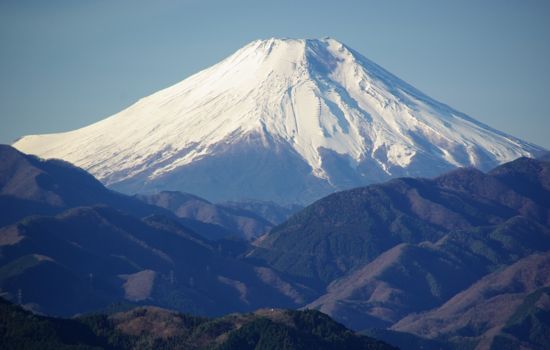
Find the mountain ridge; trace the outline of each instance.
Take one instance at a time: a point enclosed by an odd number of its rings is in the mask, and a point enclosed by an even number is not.
[[[0,149],[0,199],[15,215],[5,224],[0,223],[0,286],[5,297],[49,314],[68,315],[104,308],[113,301],[133,305],[151,304],[207,315],[274,307],[313,308],[321,310],[340,322],[357,330],[373,327],[387,328],[420,323],[427,326],[419,330],[406,327],[374,333],[409,350],[420,344],[442,348],[443,343],[451,349],[457,346],[473,347],[491,342],[497,348],[508,341],[535,349],[546,341],[542,330],[547,329],[547,286],[527,283],[520,296],[514,297],[516,309],[492,322],[502,332],[485,337],[487,328],[468,319],[475,311],[460,315],[439,312],[441,307],[463,293],[482,309],[499,304],[476,297],[471,286],[489,279],[503,282],[495,297],[501,301],[511,300],[502,273],[518,262],[526,272],[532,267],[547,269],[548,263],[532,264],[533,259],[550,251],[550,162],[521,157],[485,173],[475,168],[457,169],[435,178],[399,178],[383,183],[332,194],[306,207],[250,245],[240,240],[209,241],[183,226],[172,212],[108,190],[84,171],[64,162],[38,159],[6,146]],[[189,198],[202,206],[212,204],[194,196],[182,195],[182,200],[165,205],[175,211]],[[246,205],[261,211],[273,206],[253,202]],[[441,322],[446,323],[445,332],[438,334],[436,325]],[[38,206],[25,206],[26,201]],[[40,211],[43,206],[52,212]]]
[[[211,319],[184,314],[156,307],[144,306],[109,314],[101,313],[90,314],[68,319],[48,317],[33,314],[0,298],[0,346],[5,350],[18,349],[104,349],[113,350],[136,349],[228,349],[294,349],[355,349],[394,350],[394,347],[370,337],[353,333],[324,314],[314,311],[298,311],[275,309],[264,309],[245,314],[233,314]]]

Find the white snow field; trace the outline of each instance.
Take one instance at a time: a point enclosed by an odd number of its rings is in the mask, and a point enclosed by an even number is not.
[[[535,156],[541,148],[491,128],[429,97],[340,42],[330,38],[306,40],[273,39],[253,41],[219,63],[167,88],[142,99],[119,113],[81,129],[63,133],[25,136],[13,145],[20,150],[46,158],[60,158],[86,169],[109,187],[128,193],[179,190],[189,192],[214,200],[260,199],[286,203],[306,203],[334,191],[367,184],[398,176],[434,176],[455,167],[472,166],[485,170],[521,156]]]

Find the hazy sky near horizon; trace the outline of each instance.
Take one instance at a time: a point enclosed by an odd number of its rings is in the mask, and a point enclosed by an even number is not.
[[[219,61],[254,39],[274,37],[315,38],[328,36],[340,40],[432,97],[493,127],[550,149],[550,114],[547,109],[550,98],[550,0],[474,0],[452,1],[430,0],[328,1],[190,0],[186,1],[164,0],[73,1],[69,0],[1,0],[0,5],[0,143],[11,143],[21,135],[67,131],[84,126],[116,113],[141,98],[177,82]]]

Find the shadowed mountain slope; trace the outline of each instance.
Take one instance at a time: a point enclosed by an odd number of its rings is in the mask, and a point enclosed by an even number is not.
[[[278,274],[267,268],[256,268],[225,255],[218,245],[213,245],[171,219],[159,216],[148,217],[141,220],[107,207],[84,207],[71,209],[55,217],[37,217],[25,219],[17,224],[0,229],[0,286],[14,301],[21,292],[25,303],[42,312],[58,315],[70,315],[93,310],[119,300],[141,301],[207,315],[215,315],[241,310],[250,310],[271,304],[294,306],[303,299],[300,292],[281,280]],[[264,282],[269,278],[281,283],[279,289]]]
[[[2,216],[7,224],[0,228],[0,287],[4,296],[31,309],[57,315],[69,315],[104,308],[111,303],[150,304],[205,315],[250,311],[263,307],[305,307],[319,309],[352,329],[391,328],[383,331],[372,331],[388,340],[436,347],[440,345],[470,349],[487,346],[500,349],[506,344],[536,349],[543,348],[548,341],[544,336],[550,322],[547,316],[545,271],[542,259],[550,250],[550,163],[523,157],[484,173],[475,169],[459,169],[433,179],[407,178],[333,194],[305,208],[255,241],[253,248],[238,240],[208,241],[181,223],[193,219],[176,217],[178,213],[211,221],[192,227],[198,230],[209,227],[240,229],[238,217],[262,221],[254,214],[178,193],[161,193],[151,200],[165,207],[161,208],[108,190],[80,169],[55,161],[45,161],[24,155],[8,147],[0,150],[6,166],[0,167],[1,201],[11,216]],[[257,333],[267,329],[274,333],[294,334],[292,329],[273,328],[266,320],[244,329],[234,340],[236,344],[263,337]],[[490,321],[475,310],[483,310],[491,317],[494,304],[499,310]],[[465,293],[469,304],[461,306],[454,299]],[[531,270],[535,279],[525,278]]]
[[[383,184],[336,193],[312,204],[255,242],[256,247],[247,255],[248,259],[262,262],[283,274],[293,276],[316,291],[318,298],[308,301],[307,307],[318,309],[354,329],[379,328],[391,327],[416,314],[440,307],[484,277],[502,270],[515,263],[550,251],[550,163],[528,158],[520,158],[486,173],[473,169],[459,169],[433,179],[396,179]],[[424,332],[437,331],[440,324],[425,322],[423,332],[414,332],[419,337],[428,336]],[[531,328],[527,327],[514,336],[518,339],[527,339]],[[483,331],[471,339],[464,338],[462,344],[479,341]],[[464,322],[476,320],[474,314],[465,314]],[[548,320],[537,318],[537,324],[546,327]],[[500,319],[495,321],[502,329],[507,321]],[[437,337],[434,344],[451,341]],[[516,300],[520,300],[536,290],[530,290]],[[400,331],[409,331],[404,328],[394,328]],[[449,320],[450,328],[455,325]]]
[[[190,194],[172,191],[164,191],[155,194],[147,195],[138,195],[137,198],[147,203],[170,210],[178,217],[186,219],[193,219],[196,225],[190,220],[188,224],[191,228],[199,230],[201,229],[200,223],[204,223],[214,225],[218,227],[220,238],[226,236],[238,236],[245,239],[252,239],[267,232],[275,225],[254,212],[243,209],[235,208],[214,204],[202,198]]]
[[[337,193],[326,197],[307,207],[257,241],[257,247],[249,256],[263,261],[280,271],[297,276],[314,285],[324,285],[360,266],[373,260],[383,252],[402,243],[416,244],[425,241],[436,242],[452,231],[500,224],[515,216],[521,216],[547,227],[550,222],[550,163],[527,158],[521,158],[497,168],[486,174],[474,169],[458,169],[432,180],[405,178],[393,180],[386,183]]]
[[[318,309],[357,329],[362,329],[376,327],[381,328],[389,326],[411,313],[430,309],[440,305],[487,274],[507,266],[519,259],[534,253],[550,251],[550,229],[530,220],[517,216],[499,225],[452,232],[435,243],[424,242],[416,245],[403,243],[381,254],[373,261],[332,282],[327,288],[327,293],[307,306]]]
[[[52,160],[45,161],[22,153],[8,146],[0,146],[0,201],[9,209],[1,215],[3,224],[0,228],[0,287],[3,294],[11,300],[18,300],[37,311],[57,315],[71,315],[96,309],[116,301],[143,302],[209,315],[252,310],[258,307],[276,305],[289,307],[303,304],[305,296],[311,294],[305,287],[296,286],[268,267],[261,267],[240,261],[235,258],[247,249],[246,243],[238,241],[208,241],[187,227],[170,211],[109,190],[84,171],[64,162]],[[199,229],[211,225],[201,222]],[[194,220],[187,219],[186,223],[194,224]]]
[[[446,340],[452,343],[474,343],[476,349],[508,349],[517,348],[546,349],[550,341],[550,252],[542,254],[535,254],[520,260],[506,268],[486,276],[436,309],[428,312],[409,316],[394,325],[392,329],[416,334],[421,336]]]
[[[0,226],[14,223],[28,215],[39,214],[57,214],[69,208],[80,206],[101,205],[108,205],[141,217],[155,213],[169,214],[169,212],[160,208],[146,204],[138,200],[105,188],[102,184],[87,172],[66,162],[59,160],[44,160],[31,155],[26,155],[7,145],[0,145],[0,208],[4,209],[0,218]]]

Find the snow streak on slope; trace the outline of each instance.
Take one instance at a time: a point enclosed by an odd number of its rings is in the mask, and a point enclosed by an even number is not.
[[[254,41],[221,62],[175,85],[142,99],[127,109],[97,123],[74,131],[57,134],[26,136],[13,145],[22,151],[48,158],[61,158],[87,169],[106,184],[129,192],[159,189],[183,189],[215,199],[261,198],[261,187],[270,185],[267,163],[276,167],[276,162],[304,163],[305,168],[292,175],[308,179],[287,189],[281,188],[271,192],[288,191],[288,201],[316,198],[331,191],[402,175],[433,175],[457,166],[474,166],[486,169],[523,155],[532,156],[540,148],[494,130],[428,97],[346,46],[333,39],[312,40],[271,39]],[[219,181],[232,181],[232,176],[207,182],[216,172],[229,170],[233,165],[222,162],[226,155],[252,154],[262,159],[261,164],[235,164],[243,167],[246,186],[234,193],[225,193],[227,186]],[[261,173],[264,178],[259,184],[253,171]],[[286,200],[268,195],[265,199]]]

